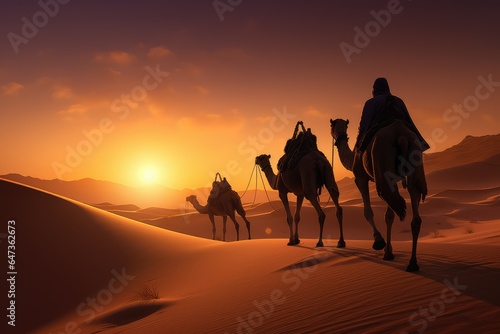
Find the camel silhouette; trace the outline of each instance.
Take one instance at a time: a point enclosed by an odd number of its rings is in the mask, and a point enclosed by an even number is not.
[[[330,120],[331,134],[335,141],[341,162],[345,168],[353,172],[355,179],[355,183],[361,194],[364,206],[364,217],[372,227],[375,241],[372,247],[377,250],[384,249],[384,260],[394,260],[391,243],[391,230],[396,212],[401,221],[405,219],[406,213],[406,203],[403,197],[398,192],[397,181],[403,181],[403,187],[407,187],[411,200],[413,218],[411,222],[412,240],[412,255],[406,270],[411,272],[419,270],[416,254],[417,243],[422,220],[419,214],[419,208],[420,200],[424,200],[427,193],[427,187],[423,165],[422,146],[418,139],[417,135],[406,126],[403,121],[397,120],[379,130],[370,141],[367,148],[361,154],[353,152],[349,147],[347,134],[348,120],[338,119]],[[387,227],[387,244],[375,225],[370,201],[369,188],[369,181],[375,182],[377,193],[388,204],[385,215],[385,220]]]
[[[310,151],[301,157],[295,165],[280,171],[277,176],[273,170],[270,161],[271,156],[264,154],[256,157],[255,163],[259,166],[264,173],[272,189],[277,190],[285,210],[290,233],[288,245],[296,245],[300,243],[298,232],[298,225],[300,221],[300,212],[304,197],[312,204],[318,215],[318,219],[320,227],[319,238],[316,247],[323,247],[323,229],[326,216],[318,200],[318,192],[324,184],[328,191],[336,207],[336,216],[339,224],[340,234],[337,247],[342,248],[346,246],[343,236],[343,227],[342,223],[343,217],[342,209],[339,203],[339,191],[335,181],[332,166],[323,154],[318,149]],[[293,219],[288,200],[288,193],[292,193],[296,195],[297,199],[297,205],[295,214]],[[295,221],[295,230],[292,228]]]
[[[199,203],[195,195],[188,196],[186,199],[187,202],[190,202],[197,211],[202,214],[208,214],[210,220],[212,225],[213,238],[215,241],[216,228],[214,216],[222,216],[223,220],[223,241],[225,241],[227,216],[229,216],[233,222],[235,226],[237,236],[237,240],[239,240],[239,225],[235,217],[235,210],[242,217],[246,224],[248,232],[248,239],[251,239],[250,228],[250,223],[246,218],[246,213],[242,205],[239,195],[234,191],[230,190],[220,194],[213,204],[209,201],[204,207]]]

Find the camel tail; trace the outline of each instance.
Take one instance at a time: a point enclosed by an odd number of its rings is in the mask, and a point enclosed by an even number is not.
[[[398,138],[397,143],[398,148],[400,156],[405,157],[405,159],[408,155],[408,147],[409,145],[408,140],[406,137],[402,137],[402,136]],[[407,178],[405,175],[402,180],[402,184],[403,188],[407,189]]]
[[[426,196],[428,192],[425,174],[423,166],[423,158],[421,145],[411,145],[410,138],[403,136],[398,138],[397,142],[401,156],[404,157],[403,161],[407,164],[406,168],[408,173],[403,178],[403,187],[406,188],[410,184],[414,189],[418,189],[421,195],[421,200],[424,201]]]
[[[241,199],[239,195],[236,191],[232,190],[231,197],[233,201],[233,204],[236,206],[241,205],[242,203]]]
[[[320,175],[322,175],[321,185],[320,186],[318,190],[318,196],[321,195],[321,187],[324,185],[331,196],[337,198],[339,197],[340,193],[334,176],[333,169],[328,160],[325,160],[322,164],[322,169]]]

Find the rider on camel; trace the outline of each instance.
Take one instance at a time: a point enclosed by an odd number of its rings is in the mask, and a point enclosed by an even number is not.
[[[376,132],[383,127],[391,123],[397,119],[403,120],[407,127],[417,135],[422,146],[422,152],[430,148],[430,147],[419,132],[411,118],[404,102],[398,97],[391,94],[386,78],[377,78],[374,83],[372,93],[373,97],[365,102],[359,127],[359,131],[355,147],[359,152],[363,152],[366,148]]]

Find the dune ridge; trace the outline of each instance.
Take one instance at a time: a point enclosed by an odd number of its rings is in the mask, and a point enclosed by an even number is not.
[[[84,333],[196,333],[230,333],[253,332],[273,333],[312,332],[320,333],[415,332],[424,326],[429,333],[470,330],[480,333],[494,332],[498,328],[500,291],[495,288],[500,272],[500,246],[498,238],[491,244],[483,245],[482,240],[491,240],[498,236],[498,229],[473,235],[474,243],[466,243],[470,235],[458,236],[448,242],[422,241],[419,248],[419,262],[423,270],[417,274],[406,273],[404,269],[410,254],[411,243],[402,241],[394,243],[395,261],[388,262],[381,260],[381,253],[371,250],[371,241],[347,239],[347,249],[334,248],[336,238],[328,236],[324,248],[314,249],[316,240],[304,238],[298,247],[287,247],[283,238],[250,240],[225,243],[188,236],[127,219],[75,201],[5,180],[0,180],[0,193],[9,194],[1,219],[15,219],[19,227],[18,235],[24,246],[19,246],[19,271],[23,273],[18,282],[18,328],[28,333],[60,333],[69,327]],[[158,287],[159,299],[139,303],[130,299],[134,292],[148,284]],[[99,312],[90,308],[87,297],[107,302]],[[419,314],[419,310],[430,310],[437,307],[432,322]],[[259,216],[272,225],[281,214]],[[109,299],[103,298],[112,286],[116,291]],[[118,290],[116,277],[122,277],[123,286]]]

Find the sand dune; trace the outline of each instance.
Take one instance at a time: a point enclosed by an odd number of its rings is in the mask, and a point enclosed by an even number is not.
[[[500,134],[490,135],[477,137],[471,136],[466,136],[460,143],[440,152],[425,154],[424,161],[427,173],[445,169],[458,165],[484,161],[491,157],[499,154],[500,142]]]
[[[48,333],[75,332],[78,328],[83,333],[297,333],[311,332],[318,333],[416,332],[423,329],[430,333],[459,332],[494,333],[500,324],[500,290],[495,289],[500,272],[499,221],[489,222],[491,229],[449,237],[422,240],[419,250],[420,273],[411,274],[404,271],[410,253],[411,243],[403,241],[393,243],[396,261],[383,261],[381,252],[372,251],[370,240],[356,240],[346,230],[347,249],[335,249],[337,227],[329,221],[331,235],[320,250],[315,248],[316,239],[303,239],[300,246],[286,247],[286,239],[264,239],[225,243],[183,235],[137,222],[55,195],[7,181],[0,181],[0,193],[8,194],[6,211],[2,211],[2,220],[15,219],[18,227],[17,329],[21,332]],[[255,225],[274,225],[284,223],[281,211],[265,214],[262,206],[257,206]],[[152,301],[131,301],[136,292],[149,285],[157,289],[159,298]],[[359,235],[367,233],[366,239],[371,239],[366,223],[356,220],[349,206],[346,211],[346,226],[355,224]],[[303,225],[318,225],[315,221]]]
[[[500,187],[493,187],[495,188],[468,190],[463,190],[451,189],[437,193],[433,197],[453,198],[455,200],[462,202],[471,202],[482,201],[487,200],[500,194]]]
[[[45,180],[17,174],[7,174],[0,177],[9,180],[31,186],[51,192],[88,204],[90,204],[107,209],[106,206],[114,206],[118,210],[124,209],[119,207],[123,205],[136,205],[142,208],[147,208],[156,207],[162,210],[182,210],[185,206],[187,196],[192,195],[197,195],[200,201],[205,202],[210,192],[210,188],[204,188],[176,190],[161,186],[149,186],[141,188],[134,188],[107,181],[96,180],[88,178],[75,181],[64,181],[56,179],[52,180]],[[276,192],[260,190],[250,189],[247,191],[239,191],[243,204],[261,203],[267,201],[268,196],[271,200],[279,200],[278,196]]]
[[[74,201],[13,183],[1,180],[1,194],[8,194],[6,201],[8,210],[2,210],[2,221],[15,219],[17,228],[17,255],[19,269],[18,284],[19,323],[17,329],[31,330],[68,314],[75,315],[75,308],[88,297],[95,296],[99,289],[106,286],[116,272],[134,275],[152,262],[160,261],[164,266],[175,267],[180,261],[180,254],[189,255],[191,249],[211,244],[209,240],[199,239],[156,228],[120,217]],[[113,302],[122,302],[126,296],[115,296]],[[167,244],[164,238],[169,235],[176,235]]]
[[[137,211],[141,210],[139,206],[132,204],[125,204],[117,205],[109,203],[101,203],[97,204],[94,204],[93,206],[103,210],[110,211]]]
[[[477,189],[486,189],[500,186],[500,178],[498,174],[500,167],[500,158],[498,163],[482,162],[475,162],[429,173],[426,177],[428,183],[433,191],[449,189],[450,185],[454,188],[470,190]]]

